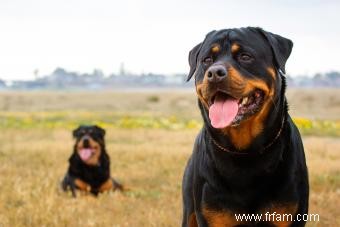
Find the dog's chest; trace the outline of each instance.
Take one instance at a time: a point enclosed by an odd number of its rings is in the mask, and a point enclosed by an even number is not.
[[[287,226],[291,226],[296,215],[298,207],[296,201],[287,202],[283,202],[278,199],[274,199],[267,202],[261,202],[268,199],[265,195],[254,196],[253,194],[249,195],[236,194],[218,193],[209,189],[208,185],[205,185],[202,196],[201,207],[201,212],[209,227],[226,226],[230,227],[242,225],[250,227],[253,226],[275,226],[279,227]]]
[[[273,203],[268,205],[252,213],[240,210],[239,211],[231,210],[215,210],[212,208],[207,207],[203,207],[202,213],[209,227],[215,227],[226,226],[230,227],[243,226],[251,227],[252,226],[265,226],[286,227],[291,226],[295,218],[297,210],[297,203],[288,203],[282,204],[273,202]]]

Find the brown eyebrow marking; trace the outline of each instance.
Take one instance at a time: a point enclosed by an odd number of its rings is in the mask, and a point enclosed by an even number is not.
[[[211,49],[212,52],[214,53],[218,53],[221,49],[220,45],[218,44],[214,44]]]
[[[231,50],[232,54],[233,53],[237,52],[240,48],[240,46],[238,44],[234,43],[233,45],[232,43]]]

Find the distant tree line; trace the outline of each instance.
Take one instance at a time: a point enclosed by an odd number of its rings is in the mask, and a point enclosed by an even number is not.
[[[23,81],[18,80],[8,83],[0,79],[0,89],[14,89],[29,90],[52,89],[77,89],[81,90],[86,89],[94,90],[116,88],[141,88],[156,87],[160,88],[171,87],[193,87],[193,80],[187,83],[185,80],[186,78],[186,74],[179,74],[168,76],[160,74],[155,74],[151,73],[145,74],[134,74],[121,70],[119,74],[113,74],[106,76],[104,74],[101,70],[96,69],[91,73],[83,73],[71,72],[59,67],[54,70],[50,75],[40,77],[36,76],[35,80]],[[295,77],[287,76],[288,85],[294,87],[340,87],[340,73],[335,71],[322,74],[318,73],[311,77],[309,76],[297,76]]]
[[[335,71],[331,71],[323,74],[319,73],[315,74],[313,77],[303,76],[298,76],[294,77],[288,76],[287,78],[288,84],[289,86],[300,87],[340,87],[340,72]]]

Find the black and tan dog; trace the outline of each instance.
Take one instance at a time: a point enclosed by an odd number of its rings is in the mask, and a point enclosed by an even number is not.
[[[183,226],[231,226],[235,227],[256,226],[305,226],[303,219],[299,214],[306,214],[308,210],[308,196],[309,192],[307,168],[305,162],[304,149],[299,132],[289,115],[285,93],[286,84],[284,75],[286,62],[291,52],[293,44],[290,40],[258,28],[249,27],[237,29],[228,29],[209,32],[204,41],[193,48],[189,55],[190,72],[188,78],[194,77],[195,81],[199,107],[205,124],[196,139],[192,155],[185,170],[183,181],[183,201],[184,205]],[[237,220],[235,214],[257,214],[260,220]],[[285,213],[287,218],[281,218]]]
[[[73,136],[76,140],[72,154],[69,160],[69,168],[62,182],[62,188],[65,192],[69,187],[74,197],[76,196],[76,189],[97,195],[98,193],[110,190],[117,190],[115,189],[123,190],[123,186],[110,176],[110,158],[106,151],[104,138],[105,134],[105,130],[97,126],[81,126],[73,131]]]

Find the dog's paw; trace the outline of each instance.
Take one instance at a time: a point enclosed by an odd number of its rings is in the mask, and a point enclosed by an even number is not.
[[[76,197],[76,191],[75,178],[73,177],[68,174],[66,174],[62,182],[61,183],[61,187],[63,191],[71,190],[70,191],[72,192],[72,196],[75,197]]]

